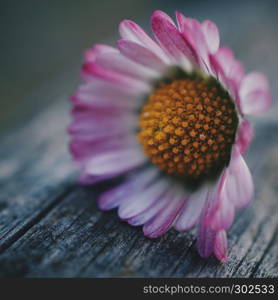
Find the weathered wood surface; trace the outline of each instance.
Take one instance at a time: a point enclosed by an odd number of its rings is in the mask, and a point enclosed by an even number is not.
[[[0,155],[0,276],[41,277],[196,277],[278,277],[278,242],[277,225],[278,207],[277,203],[278,183],[278,112],[277,105],[266,117],[254,119],[256,135],[253,145],[246,156],[248,164],[253,174],[256,187],[256,195],[252,205],[238,214],[234,224],[229,233],[229,263],[223,266],[214,258],[204,260],[199,257],[195,248],[195,232],[181,233],[172,230],[161,238],[152,240],[143,237],[141,228],[134,228],[119,220],[115,211],[103,213],[97,209],[96,198],[101,191],[108,187],[104,184],[88,188],[80,187],[76,180],[76,173],[67,150],[67,139],[65,128],[69,122],[67,96],[70,87],[66,85],[55,103],[40,112],[22,128],[10,134],[1,142]],[[252,53],[240,51],[241,58],[246,59],[248,64],[268,72],[269,76],[274,75],[277,69],[277,62],[270,63],[267,70],[263,67],[263,62],[255,57],[263,52],[258,43]],[[36,90],[34,97],[49,97],[49,86]],[[63,75],[55,83],[63,85]],[[274,100],[277,95],[277,87],[273,86]],[[273,43],[272,50],[278,45]]]

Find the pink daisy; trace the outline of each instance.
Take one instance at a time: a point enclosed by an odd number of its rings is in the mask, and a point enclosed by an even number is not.
[[[251,174],[242,156],[248,148],[253,135],[252,128],[244,116],[263,113],[271,106],[271,97],[267,79],[263,74],[256,72],[245,74],[242,66],[228,47],[219,47],[219,33],[215,24],[210,21],[200,22],[186,17],[177,11],[176,16],[177,26],[168,15],[161,11],[155,11],[151,18],[151,25],[155,40],[146,34],[143,29],[133,22],[128,20],[121,22],[119,29],[121,38],[117,43],[117,48],[97,44],[86,52],[82,73],[84,81],[72,98],[73,106],[72,114],[73,120],[69,127],[69,133],[71,137],[70,150],[74,158],[79,164],[82,171],[80,179],[82,184],[91,184],[125,174],[125,181],[100,196],[99,207],[103,210],[118,208],[118,217],[134,226],[143,226],[144,235],[153,239],[162,235],[172,227],[179,231],[185,231],[197,226],[197,250],[202,257],[207,257],[213,254],[222,262],[227,262],[227,239],[226,232],[232,224],[236,210],[245,207],[252,198],[254,189]]]

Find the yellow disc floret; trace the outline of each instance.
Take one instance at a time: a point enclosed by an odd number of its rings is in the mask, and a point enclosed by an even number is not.
[[[238,122],[238,119],[234,104],[230,97],[214,79],[207,80],[200,78],[190,78],[188,79],[175,80],[170,83],[162,83],[148,98],[147,102],[142,108],[138,125],[139,129],[138,136],[139,141],[150,160],[162,170],[169,174],[180,175],[186,176],[194,179],[210,173],[222,167],[229,161],[231,149],[234,140]]]

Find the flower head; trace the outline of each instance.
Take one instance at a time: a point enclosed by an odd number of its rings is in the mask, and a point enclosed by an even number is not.
[[[125,174],[126,181],[101,195],[99,201],[100,208],[106,210],[117,208],[120,218],[135,226],[142,225],[145,236],[153,238],[163,235],[171,226],[180,231],[185,231],[197,226],[197,247],[201,257],[207,257],[214,253],[217,258],[223,262],[227,262],[227,243],[226,230],[232,225],[235,212],[249,203],[253,195],[253,186],[251,174],[242,156],[247,149],[252,139],[253,133],[250,123],[245,119],[245,115],[263,113],[270,107],[271,97],[267,80],[263,74],[256,72],[245,74],[243,67],[228,47],[219,47],[219,31],[212,21],[199,22],[176,13],[177,26],[168,15],[160,11],[155,11],[150,19],[155,40],[150,37],[134,22],[126,20],[121,23],[119,29],[121,37],[115,48],[104,45],[96,45],[86,52],[82,73],[84,82],[73,96],[73,120],[69,127],[71,137],[70,150],[75,160],[79,162],[82,171],[80,179],[83,184],[91,184]]]

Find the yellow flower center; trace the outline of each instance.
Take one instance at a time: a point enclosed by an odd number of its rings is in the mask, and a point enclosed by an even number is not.
[[[162,83],[148,98],[141,111],[138,125],[139,129],[138,134],[138,139],[148,157],[152,163],[156,165],[162,170],[169,174],[185,176],[194,179],[206,176],[221,169],[229,162],[231,149],[235,136],[238,123],[238,119],[234,104],[227,92],[213,79],[193,78],[176,80],[170,83]]]

